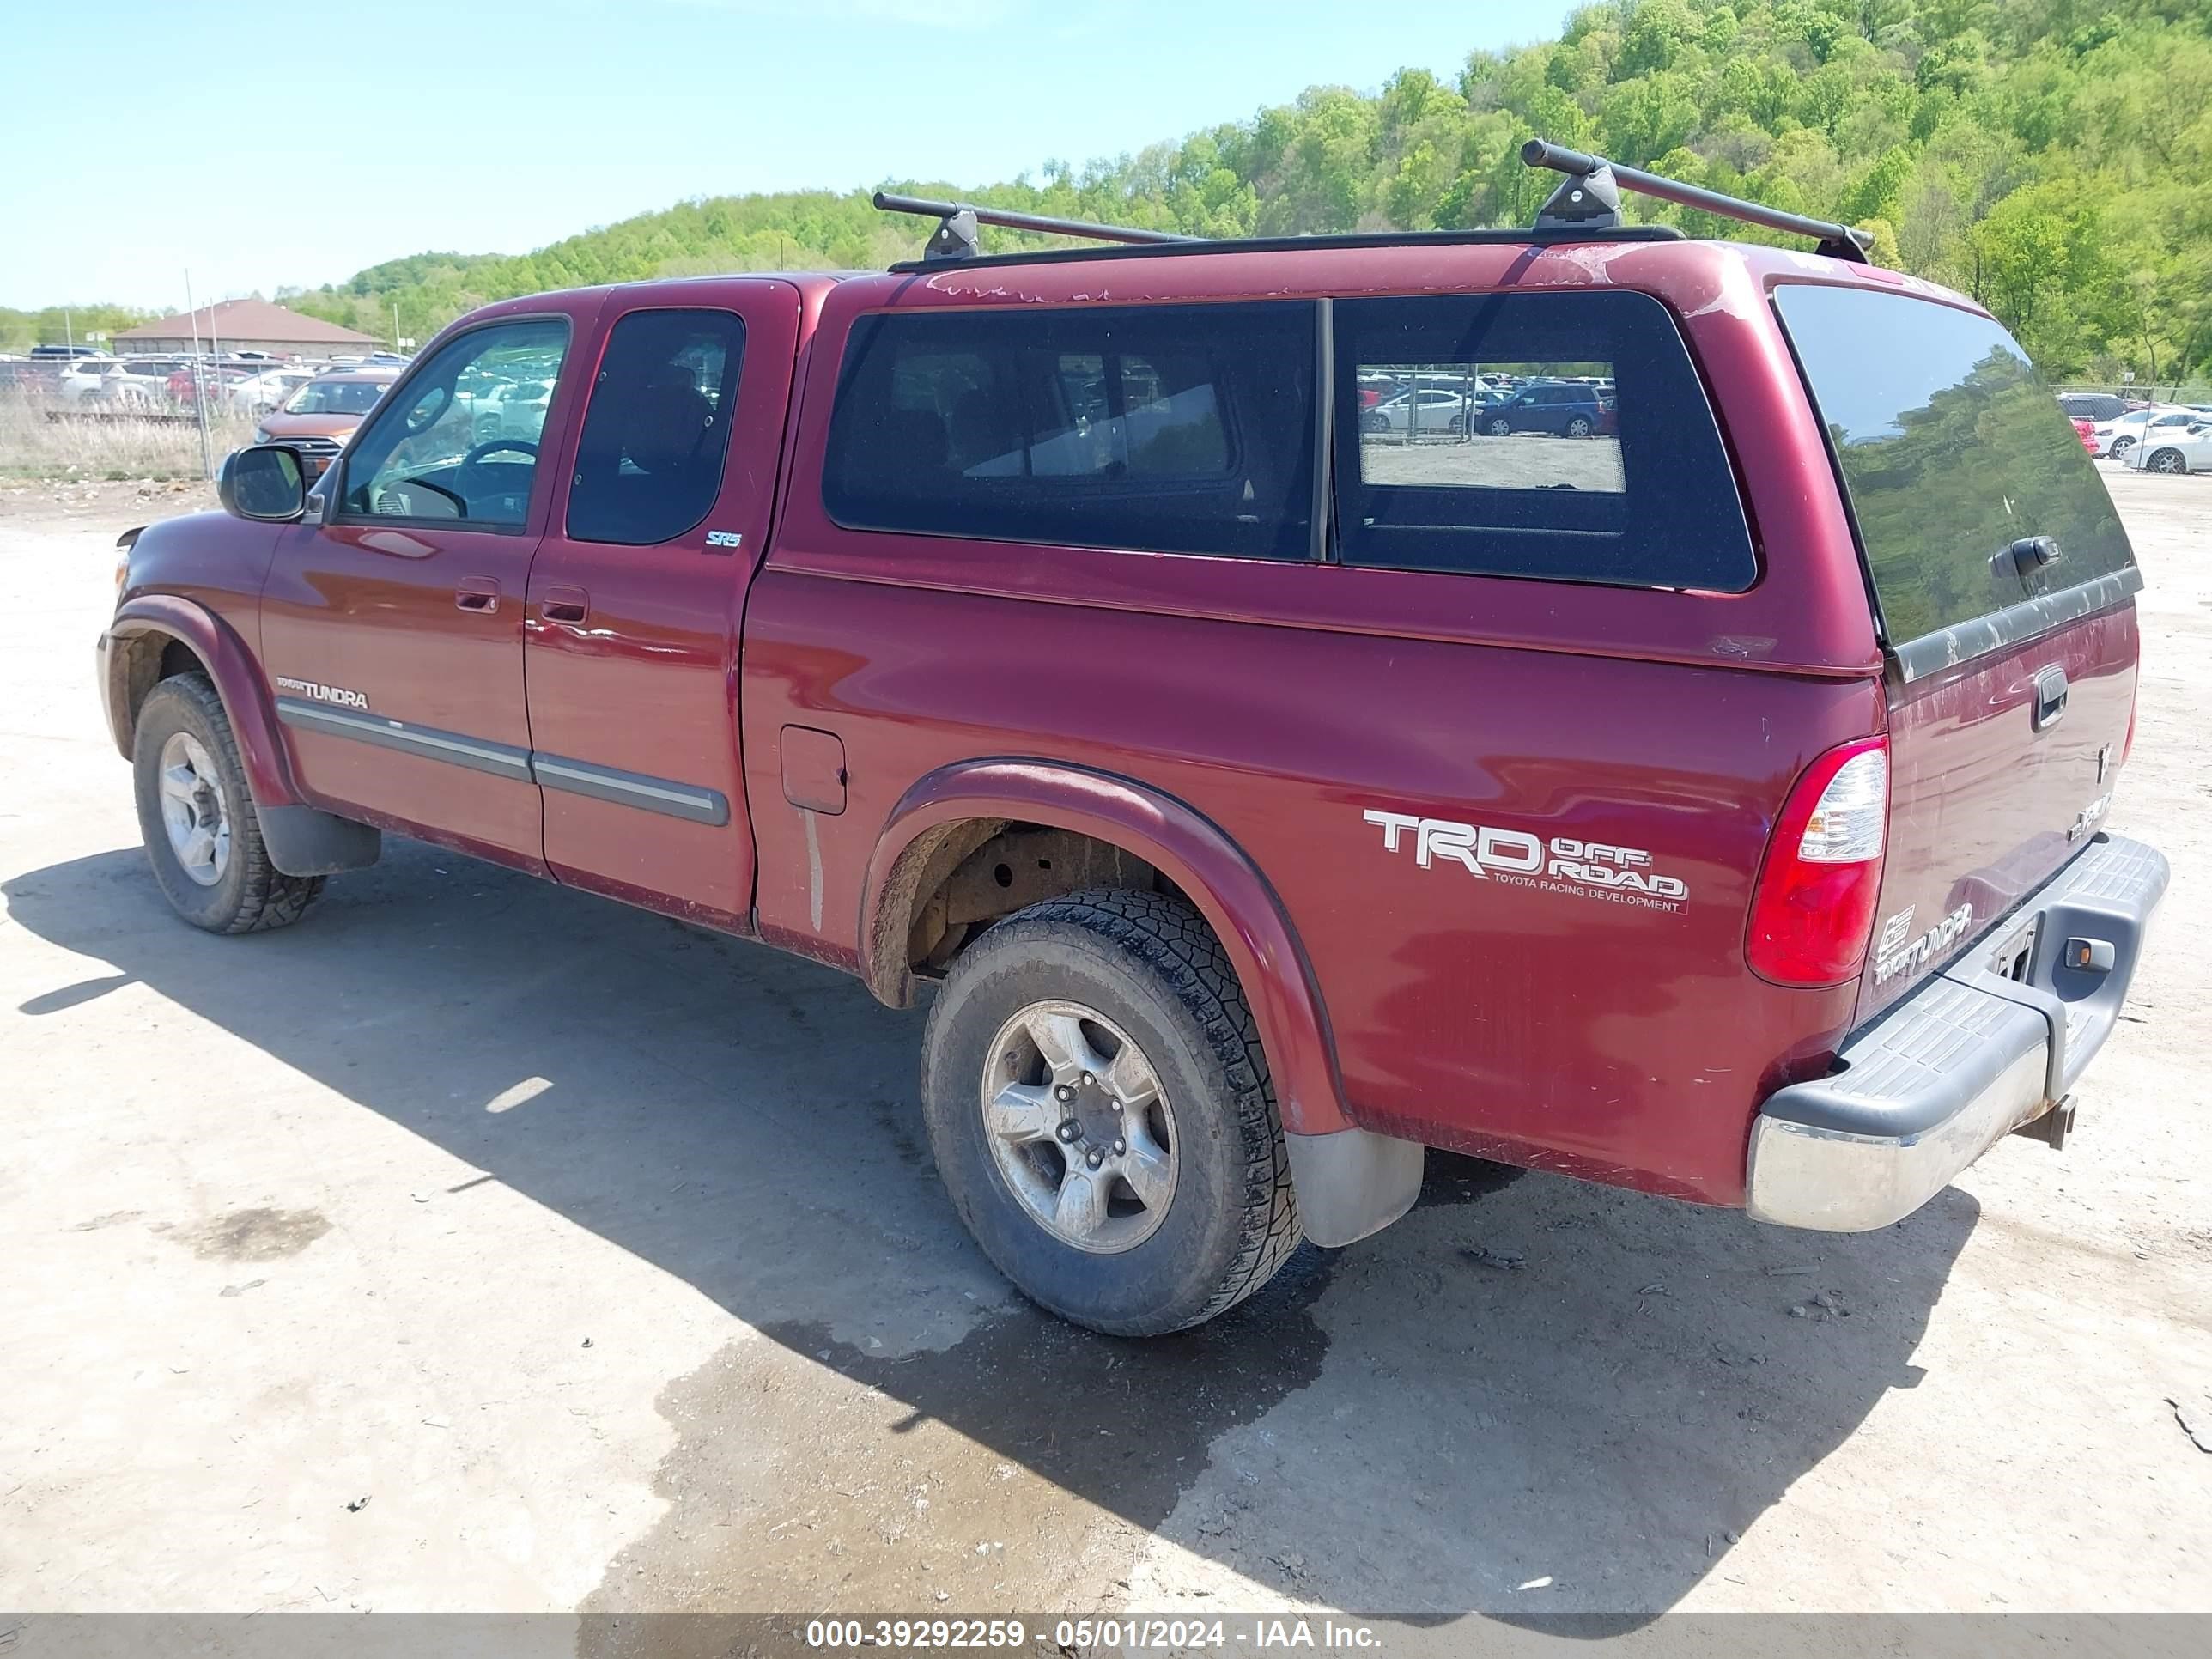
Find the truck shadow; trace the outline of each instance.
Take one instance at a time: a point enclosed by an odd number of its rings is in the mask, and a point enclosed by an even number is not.
[[[1217,1563],[1281,1595],[1417,1623],[1586,1613],[1656,1617],[1719,1570],[1737,1536],[1849,1437],[1887,1392],[1919,1381],[1911,1358],[1978,1210],[1954,1188],[1900,1227],[1854,1238],[1784,1234],[1722,1213],[1434,1155],[1425,1203],[1395,1229],[1346,1252],[1306,1250],[1261,1297],[1202,1330],[1148,1345],[1094,1337],[1038,1315],[1012,1296],[969,1244],[931,1170],[913,1093],[921,1015],[880,1010],[858,985],[825,969],[402,841],[376,870],[336,883],[304,925],[258,939],[198,935],[168,915],[136,848],[54,864],[4,884],[14,922],[106,968],[27,999],[24,1016],[59,1017],[138,981],[471,1165],[441,1200],[459,1220],[485,1175],[687,1282],[778,1346],[739,1340],[658,1401],[678,1437],[657,1480],[668,1515],[615,1563],[589,1608],[717,1606],[920,1609],[943,1587],[954,1611],[1028,1611],[1064,1604],[1066,1574],[1020,1582],[1010,1559],[944,1541],[861,1509],[834,1573],[804,1534],[748,1538],[717,1494],[765,1458],[787,1458],[793,1514],[837,1474],[838,1440],[806,1401],[839,1373],[891,1402],[893,1439],[941,1425],[973,1451],[974,1474],[947,1474],[940,1513],[965,1502],[988,1538],[1025,1526],[1076,1535],[1101,1512],[1189,1553],[1151,1551],[1121,1600],[1193,1614],[1240,1611]],[[1055,1519],[994,1515],[1036,1489],[1060,1504]]]

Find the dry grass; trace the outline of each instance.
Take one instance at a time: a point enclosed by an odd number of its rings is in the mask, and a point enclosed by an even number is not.
[[[166,422],[105,411],[65,411],[58,421],[48,419],[48,404],[7,395],[0,398],[0,477],[68,479],[149,479],[198,478],[204,475],[200,428],[197,421]],[[228,413],[209,417],[208,453],[213,460],[252,441],[254,422],[249,416]]]

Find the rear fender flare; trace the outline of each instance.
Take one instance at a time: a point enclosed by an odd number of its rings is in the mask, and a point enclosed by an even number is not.
[[[145,594],[127,600],[107,627],[106,702],[111,730],[125,758],[131,757],[137,706],[152,684],[143,672],[134,672],[134,665],[143,663],[143,643],[154,635],[182,642],[199,659],[215,685],[235,737],[252,793],[259,806],[279,807],[302,804],[261,675],[247,647],[228,625],[203,605],[172,594]]]
[[[1320,1135],[1352,1127],[1344,1105],[1325,1013],[1301,948],[1275,894],[1250,860],[1222,830],[1187,805],[1131,780],[1062,764],[994,758],[958,763],[926,775],[908,790],[890,815],[871,860],[864,888],[859,937],[862,977],[878,998],[896,1006],[907,1000],[911,988],[904,952],[906,913],[935,827],[967,820],[1018,820],[1089,836],[1120,847],[1161,871],[1198,908],[1224,946],[1251,1006],[1286,1131]]]

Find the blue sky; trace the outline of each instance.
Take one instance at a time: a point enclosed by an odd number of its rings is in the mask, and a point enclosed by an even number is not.
[[[0,306],[100,301],[181,307],[187,266],[198,299],[334,280],[380,260],[426,249],[515,252],[692,196],[812,186],[845,188],[908,176],[981,183],[1129,150],[1255,111],[1321,82],[1371,89],[1401,64],[1455,74],[1469,49],[1550,37],[1571,8],[1562,0],[379,0],[378,4],[281,7],[241,0],[45,0],[10,17],[11,71],[0,107]]]

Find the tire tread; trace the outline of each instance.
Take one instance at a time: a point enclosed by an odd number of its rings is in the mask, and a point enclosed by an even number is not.
[[[191,672],[165,678],[149,696],[171,693],[201,715],[214,738],[232,797],[232,857],[246,861],[239,906],[224,927],[210,930],[235,935],[270,931],[296,923],[323,890],[326,877],[293,877],[277,870],[269,860],[234,735],[215,686],[204,672]],[[159,857],[160,851],[149,846],[149,854]]]
[[[1177,896],[1144,890],[1109,888],[1081,891],[1033,905],[1010,920],[1066,924],[1082,928],[1147,968],[1164,982],[1196,1022],[1228,1073],[1232,1094],[1227,1104],[1247,1152],[1242,1240],[1231,1264],[1204,1307],[1178,1328],[1189,1328],[1222,1314],[1268,1283],[1304,1240],[1276,1097],[1254,1017],[1226,953],[1211,928],[1194,908]]]

